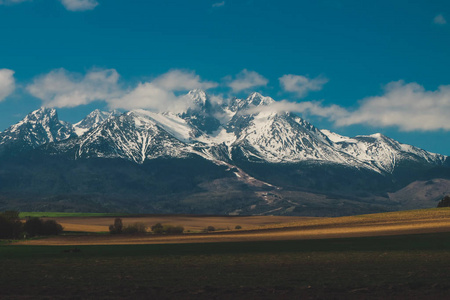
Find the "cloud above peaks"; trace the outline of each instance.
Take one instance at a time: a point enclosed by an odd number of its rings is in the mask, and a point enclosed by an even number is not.
[[[318,116],[329,120],[339,127],[355,125],[366,125],[380,127],[395,127],[402,131],[410,132],[413,131],[434,131],[441,130],[450,131],[450,122],[447,121],[450,114],[450,85],[440,86],[436,91],[428,91],[422,86],[416,83],[406,83],[403,81],[390,82],[385,88],[383,95],[366,98],[360,101],[357,107],[353,109],[346,108],[338,105],[325,105],[320,101],[311,101],[293,102],[284,100],[274,102],[269,105],[253,108],[247,112],[252,113],[263,111],[278,112],[286,111],[300,113],[306,116]]]
[[[443,25],[447,24],[447,22],[443,15],[442,14],[438,14],[433,20],[434,24]]]
[[[402,81],[390,82],[385,88],[385,92],[383,96],[370,97],[362,100],[358,108],[348,114],[345,118],[336,119],[336,125],[341,126],[345,126],[357,124],[367,124],[375,126],[388,127],[397,127],[403,131],[419,131],[450,130],[450,122],[447,122],[450,111],[450,85],[440,86],[436,91],[428,91],[422,86],[416,83],[406,83]]]
[[[225,1],[223,1],[221,2],[213,3],[212,6],[214,8],[223,7],[225,5]]]
[[[190,99],[183,94],[179,97],[178,93],[185,93],[193,89],[201,89],[206,90],[216,87],[217,83],[209,81],[202,81],[200,76],[191,71],[179,70],[172,70],[157,77],[151,81],[139,84],[137,87],[127,92],[120,97],[115,98],[108,101],[110,108],[120,108],[129,110],[141,108],[157,111],[166,111],[181,112],[188,108],[191,104]]]
[[[266,78],[254,71],[249,71],[246,69],[244,69],[233,78],[229,76],[225,78],[229,87],[235,92],[247,91],[255,87],[261,86],[265,86],[268,84],[268,80]]]
[[[280,84],[284,91],[290,92],[296,94],[296,96],[300,98],[304,97],[311,91],[318,91],[322,89],[324,84],[328,82],[328,78],[319,77],[321,76],[311,79],[305,76],[299,75],[288,74],[279,78]]]
[[[175,69],[168,72],[154,79],[152,82],[156,85],[166,90],[177,91],[186,91],[194,89],[204,89],[204,90],[212,88],[217,87],[218,83],[207,81],[202,81],[199,75],[196,75],[195,72]]]
[[[14,76],[14,71],[7,69],[0,69],[0,101],[4,100],[7,97],[14,92],[15,88],[15,80],[13,74]]]
[[[52,107],[74,107],[88,104],[94,101],[105,100],[118,96],[121,92],[118,85],[119,74],[113,69],[95,69],[88,72],[84,75],[70,72],[64,69],[57,69],[46,74],[36,77],[31,84],[26,87],[27,91],[32,95],[42,100],[43,106]]]
[[[99,3],[95,0],[60,0],[62,4],[67,10],[72,11],[82,11],[93,10]]]

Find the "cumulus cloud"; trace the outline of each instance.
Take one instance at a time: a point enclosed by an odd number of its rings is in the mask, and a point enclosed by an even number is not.
[[[380,96],[370,97],[363,99],[356,108],[350,109],[337,105],[325,105],[320,101],[312,101],[292,102],[284,100],[275,102],[270,105],[257,107],[249,110],[248,113],[264,111],[282,112],[286,111],[300,113],[304,115],[317,116],[323,117],[333,122],[337,126],[347,126],[359,124],[381,127],[396,127],[403,131],[425,131],[450,130],[450,122],[447,121],[450,114],[450,85],[440,86],[436,91],[428,91],[422,86],[416,83],[406,83],[402,81],[388,83],[384,90],[384,94]]]
[[[294,102],[286,100],[282,100],[280,101],[276,101],[268,105],[259,106],[252,108],[248,109],[246,112],[250,114],[254,113],[263,112],[287,112],[300,113],[304,115],[309,115],[318,116],[330,119],[335,121],[348,116],[349,112],[344,108],[338,105],[334,105],[324,106],[321,101],[312,101]]]
[[[106,69],[92,70],[83,75],[69,72],[64,69],[58,69],[52,71],[47,74],[39,76],[34,79],[33,83],[27,86],[28,92],[34,96],[42,100],[44,106],[53,107],[74,107],[87,104],[97,100],[105,100],[119,95],[120,91],[118,84],[119,75],[115,69]]]
[[[283,89],[288,92],[291,92],[295,94],[300,98],[305,97],[309,91],[318,91],[322,89],[323,85],[327,83],[328,79],[319,76],[315,78],[311,79],[305,76],[299,75],[288,74],[279,78],[280,84]]]
[[[4,99],[8,96],[15,90],[15,86],[14,71],[7,69],[0,69],[0,101],[4,100]]]
[[[111,108],[121,108],[129,110],[139,108],[148,109],[158,111],[170,111],[177,112],[182,111],[191,106],[190,99],[184,95],[177,95],[178,92],[186,92],[193,89],[201,89],[205,90],[216,87],[217,83],[206,81],[202,81],[200,77],[193,72],[181,70],[172,70],[160,76],[149,82],[141,83],[135,88],[120,97],[114,98],[108,101]]]
[[[394,126],[404,131],[415,131],[450,130],[450,122],[447,122],[450,111],[450,85],[441,86],[435,91],[428,91],[422,86],[416,83],[410,83],[406,84],[402,81],[390,82],[386,87],[384,95],[375,97],[370,97],[361,101],[359,107],[355,110],[351,112],[344,118],[337,119],[336,124],[342,126],[357,124],[368,124],[378,126]]]
[[[438,14],[433,20],[434,23],[439,25],[443,25],[447,24],[447,22],[443,15],[442,14]]]
[[[67,10],[72,11],[80,11],[93,10],[99,3],[95,0],[60,0],[62,4]]]
[[[266,86],[268,82],[266,78],[254,71],[248,71],[246,68],[239,73],[235,76],[235,80],[230,77],[227,77],[228,85],[234,92],[238,92],[248,90],[255,87],[262,86]]]
[[[225,1],[221,1],[223,2],[219,2],[212,4],[212,7],[216,8],[217,7],[223,7],[225,5]]]

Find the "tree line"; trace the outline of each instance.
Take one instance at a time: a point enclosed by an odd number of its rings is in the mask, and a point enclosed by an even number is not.
[[[35,217],[28,218],[25,222],[22,222],[19,216],[19,212],[15,211],[7,211],[0,213],[0,239],[19,239],[29,237],[51,235],[57,235],[63,232],[63,227],[58,223],[54,220],[43,220],[39,218]]]

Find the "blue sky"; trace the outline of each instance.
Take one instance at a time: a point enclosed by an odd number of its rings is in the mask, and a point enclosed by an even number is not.
[[[202,88],[221,99],[233,95],[244,98],[253,90],[280,101],[277,109],[292,109],[320,128],[326,128],[344,135],[368,134],[380,132],[398,140],[434,152],[450,155],[450,22],[450,2],[429,0],[369,1],[329,0],[306,1],[224,0],[165,1],[131,0],[0,0],[0,131],[22,119],[27,113],[44,105],[56,107],[62,120],[76,122],[93,109],[131,109],[140,107],[155,110],[179,106],[178,96],[192,88]]]

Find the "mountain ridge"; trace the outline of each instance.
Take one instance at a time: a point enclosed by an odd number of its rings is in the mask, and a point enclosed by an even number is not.
[[[184,98],[191,104],[183,113],[155,112],[140,109],[121,113],[95,110],[74,125],[59,120],[55,109],[41,108],[27,115],[23,120],[0,133],[0,159],[9,155],[39,157],[44,161],[64,164],[63,160],[54,159],[60,157],[75,161],[75,166],[83,166],[89,174],[102,175],[90,170],[98,159],[105,160],[104,164],[120,159],[135,163],[135,168],[128,164],[129,171],[142,168],[150,172],[147,165],[179,164],[189,166],[182,180],[190,182],[188,172],[198,173],[189,161],[205,160],[205,174],[198,174],[199,181],[180,195],[179,209],[186,212],[186,201],[197,207],[204,197],[214,197],[224,206],[223,201],[237,202],[225,210],[208,206],[212,213],[245,213],[251,214],[262,213],[293,214],[305,205],[311,209],[320,202],[323,208],[337,201],[343,206],[339,214],[354,210],[348,203],[355,203],[367,210],[393,210],[398,204],[388,196],[416,180],[428,180],[424,174],[450,177],[448,156],[436,154],[399,142],[380,134],[345,137],[325,129],[320,130],[299,116],[290,112],[271,111],[270,106],[277,101],[254,92],[244,99],[233,98],[224,103],[215,102],[203,90],[192,90]],[[14,166],[0,167],[0,174],[10,172],[20,180],[20,174]],[[142,176],[164,186],[163,180],[170,181],[171,173],[159,178]],[[115,181],[105,173],[98,183],[109,185]],[[154,197],[142,195],[139,191],[129,190],[130,194],[140,195],[153,203]],[[83,192],[86,197],[91,197],[95,192],[95,187],[89,187]],[[153,204],[142,204],[142,210],[157,210]],[[47,172],[41,165],[31,177]],[[70,177],[65,184],[71,186],[80,180]],[[103,196],[105,203],[113,200],[106,190]],[[113,175],[122,173],[113,167],[106,167]],[[208,175],[212,170],[221,176],[214,179]],[[22,164],[38,164],[27,159]],[[140,185],[147,184],[140,179],[135,179]],[[241,200],[230,200],[230,194],[234,197]],[[169,188],[165,197],[171,197]],[[56,183],[61,180],[51,176]],[[247,201],[242,200],[242,195],[246,195]],[[173,172],[181,172],[175,167]],[[222,186],[230,186],[227,191]],[[58,193],[65,193],[63,188]]]

